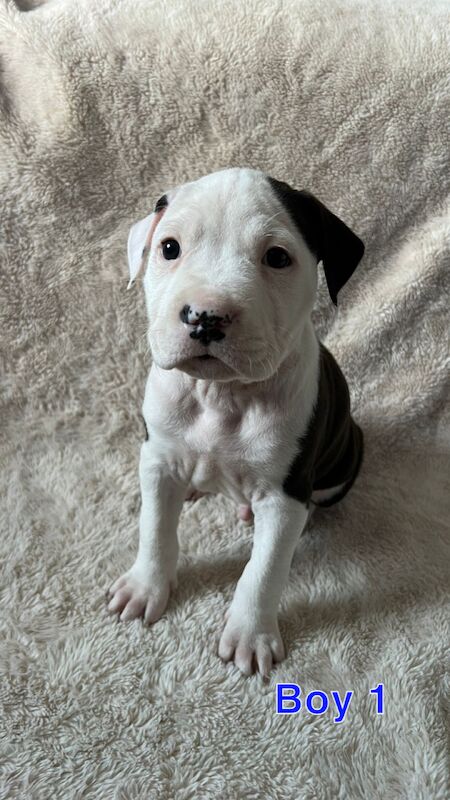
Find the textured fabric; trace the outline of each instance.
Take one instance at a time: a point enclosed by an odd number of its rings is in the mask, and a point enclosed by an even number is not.
[[[448,2],[386,2],[218,0],[109,0],[36,3],[2,1],[0,15],[1,350],[1,581],[0,712],[2,797],[57,798],[317,798],[446,798],[445,695],[449,575],[448,274],[449,267]],[[365,462],[351,491],[338,506],[316,510],[296,553],[281,607],[280,627],[289,654],[266,684],[257,676],[247,679],[218,660],[216,650],[227,606],[250,551],[253,528],[238,521],[235,506],[222,496],[203,498],[184,508],[181,520],[179,585],[162,620],[147,630],[138,621],[123,625],[106,613],[105,590],[135,559],[139,508],[138,459],[143,432],[140,415],[149,360],[143,291],[139,282],[127,293],[126,239],[130,225],[145,216],[165,190],[221,167],[253,166],[299,189],[309,189],[363,238],[367,253],[333,308],[322,274],[314,317],[319,334],[349,381],[353,416],[365,433]],[[297,682],[303,691],[355,692],[344,722],[335,725],[333,712],[275,715],[275,682]],[[372,688],[384,683],[386,712],[378,717]]]

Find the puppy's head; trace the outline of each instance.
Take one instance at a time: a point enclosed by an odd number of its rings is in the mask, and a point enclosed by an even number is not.
[[[364,244],[349,228],[309,192],[293,190],[288,184],[274,180],[262,172],[245,168],[234,168],[213,173],[169,191],[158,200],[152,214],[131,228],[128,243],[130,286],[143,271],[146,302],[149,320],[148,337],[154,362],[164,369],[181,369],[193,377],[224,381],[237,380],[248,382],[266,379],[275,372],[291,350],[313,308],[317,286],[317,263],[322,261],[331,298],[336,305],[338,291],[351,276],[364,252]]]

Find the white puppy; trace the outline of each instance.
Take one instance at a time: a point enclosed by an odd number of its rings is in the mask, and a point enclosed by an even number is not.
[[[219,645],[220,658],[233,661],[247,675],[256,668],[265,675],[285,655],[276,616],[295,546],[315,504],[330,505],[344,497],[358,474],[363,454],[362,432],[350,415],[350,398],[345,378],[331,354],[318,340],[311,321],[317,286],[317,264],[322,261],[331,298],[336,303],[337,293],[353,273],[365,250],[360,239],[309,192],[297,191],[257,170],[234,168],[217,172],[171,190],[157,201],[154,212],[131,228],[128,245],[130,285],[142,271],[149,322],[148,334],[153,360],[145,391],[143,414],[148,434],[141,448],[140,475],[142,501],[138,555],[132,567],[111,587],[109,609],[126,621],[142,615],[148,624],[158,620],[166,608],[171,587],[175,585],[178,548],[177,526],[182,504],[192,492],[223,493],[241,505],[241,517],[255,520],[252,555],[237,585]]]

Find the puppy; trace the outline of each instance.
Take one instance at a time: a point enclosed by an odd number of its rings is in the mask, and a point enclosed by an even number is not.
[[[163,614],[176,579],[178,519],[185,499],[194,493],[223,493],[240,505],[241,517],[255,520],[252,555],[238,582],[219,643],[218,655],[248,675],[256,669],[265,676],[285,656],[276,615],[296,544],[315,505],[329,506],[344,498],[359,472],[363,455],[363,433],[350,415],[350,399],[346,380],[331,353],[318,341],[311,319],[317,288],[317,265],[321,261],[332,302],[353,273],[364,253],[364,243],[311,193],[296,190],[256,169],[235,168],[218,171],[169,191],[158,200],[152,214],[132,227],[128,242],[130,286],[142,272],[153,361],[147,382],[143,410],[147,434],[141,448],[139,473],[142,498],[139,545],[135,564],[111,586],[109,609],[125,621],[143,615],[146,623],[155,623]]]

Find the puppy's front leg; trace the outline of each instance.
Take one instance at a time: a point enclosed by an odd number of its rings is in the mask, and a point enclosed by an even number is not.
[[[139,528],[139,545],[137,557],[131,569],[117,580],[110,589],[112,596],[108,609],[113,612],[121,612],[120,619],[126,621],[144,614],[145,623],[154,622],[160,618],[166,607],[171,587],[175,585],[178,550],[177,529],[178,521],[187,487],[175,481],[168,473],[166,468],[152,452],[151,440],[142,444],[139,470],[142,501]]]
[[[308,511],[305,505],[280,492],[274,492],[251,504],[255,519],[255,532],[251,557],[238,583],[219,645],[219,655],[225,662],[234,658],[235,663],[244,674],[252,674],[254,666],[264,675],[268,674],[274,662],[284,660],[284,648],[279,631],[277,615],[280,598],[287,579],[295,547],[308,518]]]

